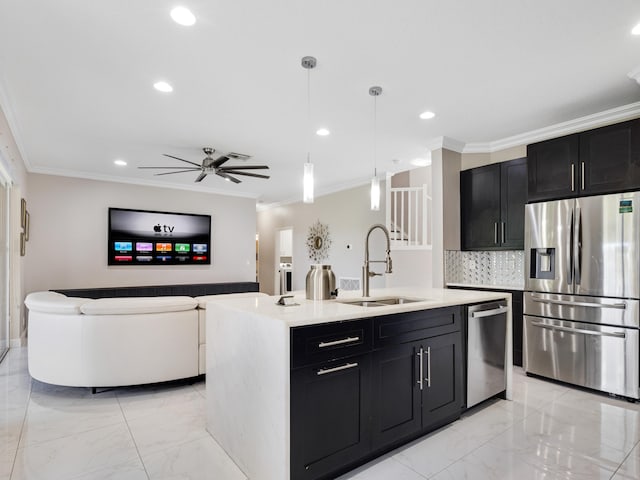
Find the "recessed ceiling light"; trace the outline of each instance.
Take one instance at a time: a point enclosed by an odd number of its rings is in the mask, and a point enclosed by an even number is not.
[[[636,26],[635,25],[631,31],[631,33],[634,35],[640,35],[640,24],[639,22]]]
[[[325,128],[321,128],[316,131],[316,133],[317,135],[322,136],[328,136],[330,133],[331,132],[327,129]]]
[[[160,92],[169,93],[173,91],[173,87],[168,83],[163,81],[160,81],[153,84],[154,88]]]
[[[177,23],[184,26],[190,26],[195,25],[196,19],[193,13],[186,7],[179,6],[172,9],[170,13],[173,20]]]
[[[127,164],[127,162],[123,160],[119,159],[118,159],[114,161],[114,164],[118,166],[126,166]]]
[[[431,119],[435,117],[435,113],[430,111],[426,111],[422,113],[418,116],[422,119]]]

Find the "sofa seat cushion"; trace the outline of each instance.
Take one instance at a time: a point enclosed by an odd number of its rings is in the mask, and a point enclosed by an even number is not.
[[[85,298],[69,297],[55,292],[47,291],[41,291],[28,294],[25,300],[25,304],[30,311],[41,312],[56,314],[81,314],[81,306],[89,300]]]
[[[118,298],[104,298],[86,301],[81,305],[81,312],[85,314],[100,315],[118,315],[173,312],[191,310],[195,309],[199,303],[193,298],[185,296],[167,296],[163,297],[140,297]]]

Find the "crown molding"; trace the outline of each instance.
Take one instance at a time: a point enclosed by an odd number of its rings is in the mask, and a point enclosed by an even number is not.
[[[625,105],[550,126],[498,140],[490,142],[480,143],[467,143],[461,153],[490,153],[549,139],[583,131],[605,125],[640,117],[640,102],[636,102],[631,104]],[[640,76],[640,67],[638,67],[638,73]]]
[[[73,171],[58,169],[35,167],[30,170],[30,173],[77,178],[89,180],[119,183],[169,189],[189,191],[193,192],[214,194],[234,197],[249,198],[256,199],[256,194],[248,192],[231,192],[213,188],[208,188],[201,185],[189,185],[174,183],[168,183],[145,179],[130,178],[78,171]]]
[[[441,149],[445,149],[453,151],[460,153],[463,153],[463,149],[465,148],[466,143],[452,138],[451,137],[441,136],[442,137],[437,137],[427,142],[426,148],[431,151]]]

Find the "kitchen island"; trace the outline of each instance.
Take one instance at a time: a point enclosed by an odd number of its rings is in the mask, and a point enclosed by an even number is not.
[[[504,299],[508,304],[505,356],[506,364],[506,399],[511,396],[511,328],[510,297],[508,293],[459,290],[402,288],[373,291],[371,297],[403,297],[418,301],[402,304],[370,307],[340,302],[358,299],[356,292],[341,293],[339,300],[309,301],[303,295],[293,298],[298,305],[286,306],[276,305],[277,297],[264,297],[213,302],[207,305],[207,429],[250,480],[288,480],[328,478],[458,418],[462,409],[463,346],[462,329],[463,306]],[[377,392],[402,398],[402,387],[409,383],[409,412],[389,412],[389,399],[371,394]],[[306,447],[323,459],[300,468],[300,449]],[[386,339],[375,336],[384,331],[391,341],[394,334],[403,341],[386,348]],[[396,364],[409,366],[406,374],[393,370],[385,377],[383,373]],[[438,388],[438,380],[452,373],[452,382]],[[421,331],[431,331],[431,338],[415,336]],[[394,421],[410,414],[412,422]],[[428,388],[441,389],[429,398]],[[436,406],[430,411],[423,410],[430,403]],[[332,421],[322,420],[327,411]],[[398,349],[412,347],[408,354]]]

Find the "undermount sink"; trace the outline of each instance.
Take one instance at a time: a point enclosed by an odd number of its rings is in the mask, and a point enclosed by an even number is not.
[[[365,307],[377,307],[393,305],[399,305],[416,302],[425,301],[425,299],[420,299],[401,297],[386,297],[384,298],[375,298],[364,300],[345,300],[337,301],[340,303]]]

